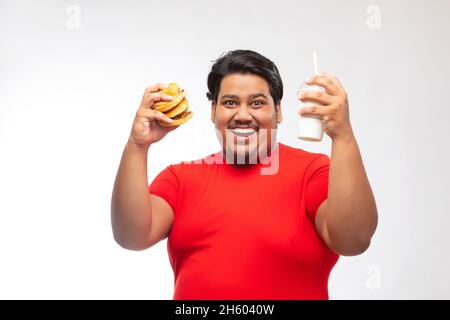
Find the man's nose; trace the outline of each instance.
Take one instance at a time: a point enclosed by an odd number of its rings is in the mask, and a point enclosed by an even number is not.
[[[245,105],[241,105],[238,110],[237,114],[235,116],[235,120],[238,121],[247,122],[245,121],[250,121],[252,120],[252,116],[249,111],[249,108]]]

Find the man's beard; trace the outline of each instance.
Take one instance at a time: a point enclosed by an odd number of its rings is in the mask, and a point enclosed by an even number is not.
[[[222,144],[223,148],[222,152],[226,163],[238,166],[247,166],[263,162],[267,157],[271,155],[271,152],[276,144],[276,136],[277,128],[273,129],[259,129],[256,133],[244,138],[236,137],[228,128],[226,131],[225,141],[222,140]],[[215,130],[220,132],[218,136],[220,140],[221,133],[220,130]]]

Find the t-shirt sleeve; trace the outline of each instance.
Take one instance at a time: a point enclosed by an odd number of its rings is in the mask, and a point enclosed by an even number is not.
[[[309,218],[314,224],[317,211],[321,204],[327,199],[328,195],[328,185],[329,169],[330,161],[329,157],[325,155],[321,155],[313,161],[307,170],[307,181],[305,197],[307,213]]]
[[[149,186],[149,193],[153,194],[162,198],[168,202],[174,212],[176,208],[179,188],[179,182],[173,166],[169,165],[156,176]]]

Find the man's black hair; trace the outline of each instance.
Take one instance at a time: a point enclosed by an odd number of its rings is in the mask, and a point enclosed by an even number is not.
[[[257,52],[249,50],[240,50],[230,51],[215,60],[207,80],[208,89],[207,96],[208,100],[212,100],[217,104],[218,95],[220,90],[220,85],[223,78],[227,75],[237,73],[248,74],[248,73],[260,76],[268,82],[270,93],[274,102],[274,107],[282,99],[283,93],[283,84],[278,70],[275,64],[270,60]]]

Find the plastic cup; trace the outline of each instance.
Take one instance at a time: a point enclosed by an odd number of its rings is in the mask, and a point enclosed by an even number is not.
[[[318,142],[322,140],[323,136],[323,128],[322,121],[320,117],[308,116],[300,116],[298,123],[298,138],[307,141]],[[303,91],[319,91],[323,92],[324,90],[323,88],[315,85],[311,86],[303,82],[297,93],[298,97]],[[302,107],[307,107],[313,105],[317,105],[317,103],[310,101],[302,102]]]

